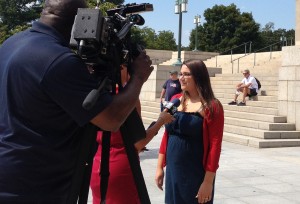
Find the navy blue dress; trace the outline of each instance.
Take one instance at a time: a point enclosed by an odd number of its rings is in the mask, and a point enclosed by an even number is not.
[[[203,180],[205,175],[205,171],[203,167],[203,117],[198,113],[177,112],[175,115],[176,120],[166,126],[169,135],[167,147],[166,160],[167,163],[166,170],[165,203],[170,204],[189,204],[198,203],[195,197]]]

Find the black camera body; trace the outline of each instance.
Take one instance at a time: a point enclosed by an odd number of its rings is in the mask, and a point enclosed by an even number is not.
[[[103,16],[99,9],[79,8],[73,25],[72,36],[70,44],[76,51],[79,56],[84,60],[86,64],[93,68],[94,72],[102,76],[108,75],[110,79],[115,76],[114,69],[118,69],[121,64],[129,65],[131,61],[134,57],[138,56],[142,49],[140,46],[131,42],[130,29],[135,25],[143,25],[145,21],[138,13],[148,11],[153,11],[153,7],[152,4],[145,3],[141,4],[134,4],[120,5],[116,8],[107,11],[108,16]]]

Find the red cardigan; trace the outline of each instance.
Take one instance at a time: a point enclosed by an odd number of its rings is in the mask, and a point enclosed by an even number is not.
[[[223,108],[214,102],[212,104],[213,116],[207,107],[204,111],[205,114],[203,124],[203,145],[204,151],[203,160],[203,164],[205,171],[216,172],[219,166],[219,161],[220,157],[222,140],[223,136],[224,120],[224,113]],[[166,154],[167,150],[168,134],[165,129],[161,143],[159,153],[165,155],[163,164],[166,166]],[[176,94],[172,98],[180,98],[183,94]]]

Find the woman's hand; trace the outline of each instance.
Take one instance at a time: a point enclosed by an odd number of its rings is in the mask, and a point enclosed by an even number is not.
[[[210,201],[212,197],[213,184],[208,182],[203,182],[200,187],[198,191],[198,195],[197,193],[196,198],[198,199],[198,203],[205,203]]]
[[[163,168],[157,168],[156,173],[155,179],[157,187],[161,190],[163,190],[164,174],[164,172]]]

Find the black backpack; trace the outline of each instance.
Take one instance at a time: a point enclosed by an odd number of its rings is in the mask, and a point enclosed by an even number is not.
[[[261,84],[259,80],[255,77],[254,77],[258,85],[258,89],[262,88],[261,87]]]

